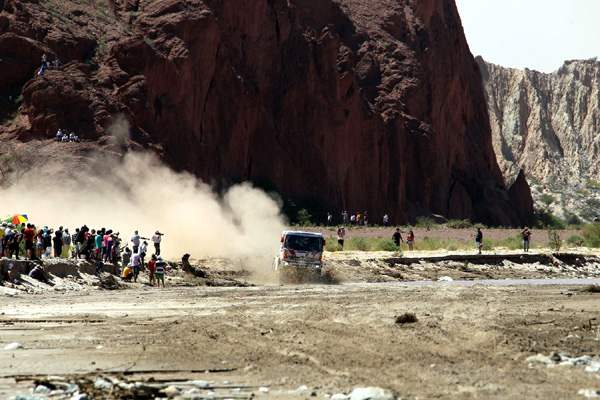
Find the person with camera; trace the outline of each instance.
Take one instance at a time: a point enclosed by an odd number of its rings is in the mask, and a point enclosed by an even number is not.
[[[157,257],[158,256],[160,255],[160,249],[161,239],[164,234],[160,232],[159,233],[158,229],[152,237],[152,241],[154,245],[155,249],[155,253]]]

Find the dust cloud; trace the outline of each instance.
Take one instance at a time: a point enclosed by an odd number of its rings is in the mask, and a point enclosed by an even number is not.
[[[45,184],[24,178],[18,184],[0,191],[1,204],[0,209],[2,216],[17,213],[28,214],[29,220],[38,227],[68,227],[70,233],[85,224],[91,229],[105,228],[120,232],[121,238],[128,242],[136,229],[144,238],[150,238],[157,229],[164,234],[161,246],[161,254],[170,259],[179,259],[184,253],[190,253],[193,258],[220,257],[234,260],[254,259],[247,263],[252,267],[270,265],[273,256],[278,250],[280,235],[285,226],[278,201],[267,194],[246,183],[233,186],[222,195],[218,195],[208,186],[189,173],[178,173],[165,166],[152,153],[129,153],[120,159],[101,156],[86,160],[88,164],[77,171],[78,178],[70,181],[63,178],[49,181],[61,183],[50,185],[45,179]],[[154,252],[153,244],[149,241],[148,255]]]
[[[128,139],[130,139],[130,123],[123,114],[118,114],[111,117],[113,120],[106,130],[111,135],[116,138],[117,142],[123,144]]]

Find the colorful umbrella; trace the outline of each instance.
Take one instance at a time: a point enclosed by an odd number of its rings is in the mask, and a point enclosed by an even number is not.
[[[5,222],[9,222],[15,224],[20,224],[25,222],[28,221],[28,218],[26,214],[16,214],[4,220]]]

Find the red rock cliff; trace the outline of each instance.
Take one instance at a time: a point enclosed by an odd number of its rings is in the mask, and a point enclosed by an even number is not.
[[[179,0],[84,2],[41,3],[6,0],[0,19],[0,54],[19,45],[8,57],[0,58],[0,90],[7,93],[24,84],[21,115],[28,118],[3,130],[24,140],[34,137],[51,137],[58,127],[75,130],[105,149],[151,147],[176,169],[187,170],[218,186],[245,180],[267,182],[299,204],[317,204],[328,210],[369,210],[373,216],[388,212],[397,223],[428,211],[451,218],[470,218],[490,224],[513,225],[525,222],[532,203],[526,181],[518,180],[509,197],[494,155],[480,72],[467,46],[454,1],[433,0],[287,0]],[[115,114],[122,113],[132,125],[132,140],[120,147],[105,130]],[[35,79],[30,79],[43,51],[59,55],[67,65]]]

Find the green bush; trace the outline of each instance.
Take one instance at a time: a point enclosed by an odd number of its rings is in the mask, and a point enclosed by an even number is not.
[[[455,251],[459,249],[459,245],[457,241],[453,240],[449,240],[445,242],[445,248],[449,251]]]
[[[325,251],[331,252],[335,252],[343,250],[341,246],[338,245],[337,238],[335,238],[330,236],[326,238],[326,244],[324,248]]]
[[[585,239],[587,240],[585,242],[586,247],[593,248],[600,248],[600,236],[594,234]]]
[[[567,225],[572,226],[581,226],[583,223],[583,221],[576,215],[572,213],[567,213],[565,216],[565,221]]]
[[[595,236],[600,237],[600,223],[588,223],[582,228],[581,233],[583,237],[587,240],[588,240],[593,236]]]
[[[311,216],[306,209],[302,209],[298,211],[298,225],[303,226],[308,226],[312,223],[311,222],[310,220]]]
[[[600,189],[600,182],[596,181],[592,179],[588,179],[587,182],[587,184],[588,188],[595,189]]]
[[[395,245],[393,239],[381,239],[376,242],[375,246],[375,250],[380,251],[398,251],[399,247]]]
[[[499,241],[495,241],[493,247],[504,247],[510,250],[514,250],[522,248],[522,235],[520,234],[516,234],[516,235],[508,237],[504,239]],[[484,246],[485,248],[485,243]]]
[[[567,240],[567,244],[571,245],[581,246],[584,244],[585,240],[582,236],[576,235],[571,235]]]
[[[555,197],[549,194],[542,194],[539,198],[540,201],[544,203],[548,206],[552,204],[556,199]]]
[[[541,229],[545,229],[548,227],[555,229],[565,229],[565,225],[563,221],[550,212],[543,210],[536,210],[534,213],[534,227]]]
[[[585,209],[578,211],[579,216],[585,220],[593,220],[595,216],[595,213],[589,210]]]
[[[415,239],[415,249],[420,250],[437,250],[441,248],[442,248],[442,243],[439,239],[435,238],[431,238],[427,236],[426,236],[420,241],[416,241]]]
[[[549,241],[549,247],[555,251],[559,251],[562,245],[562,242],[556,230],[549,227],[548,226],[547,230]]]
[[[600,200],[599,200],[595,198],[590,198],[586,200],[586,204],[590,207],[595,209],[600,208]]]
[[[363,237],[353,237],[355,238],[351,238],[348,242],[347,248],[351,250],[366,251],[370,251],[371,247],[368,241]]]

